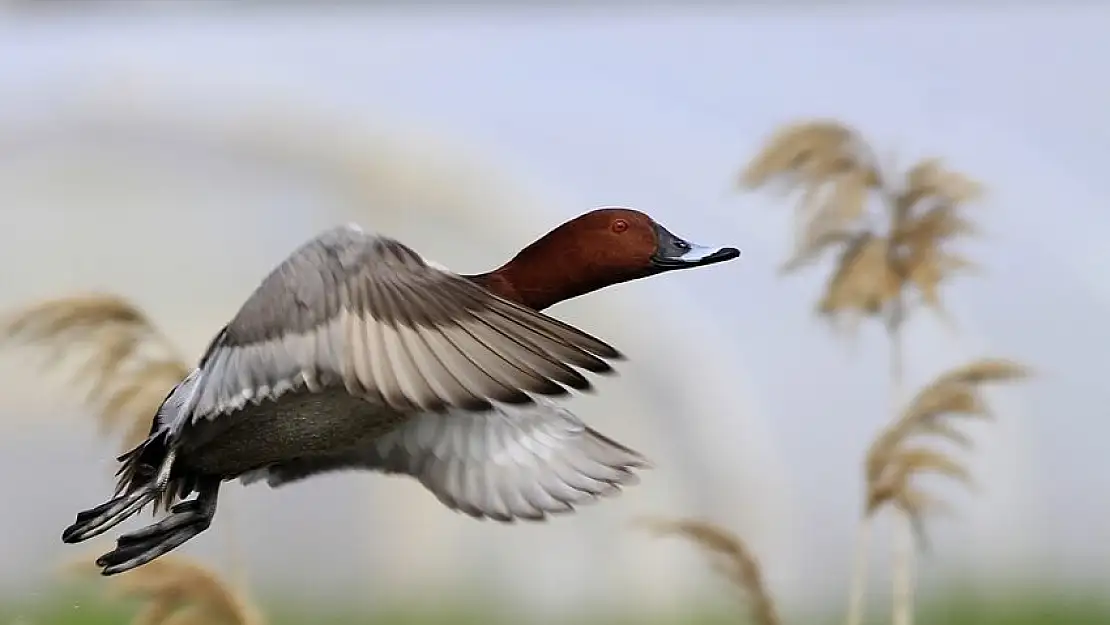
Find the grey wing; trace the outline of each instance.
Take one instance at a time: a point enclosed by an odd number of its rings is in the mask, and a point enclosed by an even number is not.
[[[305,386],[310,390],[341,385],[351,394],[378,401],[400,411],[484,410],[494,401],[527,405],[535,395],[564,395],[569,387],[587,391],[592,385],[575,367],[598,373],[611,372],[610,360],[623,358],[613,347],[573,327],[499,297],[460,276],[434,266],[397,241],[347,226],[327,231],[298,249],[268,276],[214,341],[202,360],[190,413],[200,416],[213,416]]]
[[[265,479],[272,488],[325,472],[359,469],[414,476],[446,506],[474,517],[509,522],[518,518],[540,520],[550,514],[571,511],[578,505],[616,492],[639,481],[635,470],[648,468],[651,464],[639,453],[608,438],[589,427],[569,411],[542,397],[531,406],[498,406],[487,412],[423,413],[388,434],[354,448],[324,457],[304,458],[263,469],[243,478],[244,483]]]

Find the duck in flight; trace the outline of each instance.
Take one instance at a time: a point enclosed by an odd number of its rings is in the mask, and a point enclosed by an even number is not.
[[[102,534],[149,505],[170,513],[156,523],[119,537],[115,549],[96,560],[103,576],[117,574],[150,562],[208,529],[214,517],[221,482],[238,479],[245,484],[263,480],[272,488],[336,470],[368,470],[415,477],[448,508],[476,517],[511,523],[517,519],[541,520],[637,482],[636,470],[650,466],[642,455],[587,426],[558,402],[574,391],[592,390],[587,374],[609,374],[622,354],[609,344],[540,312],[553,304],[613,285],[673,270],[710,265],[739,257],[738,248],[698,246],[679,238],[640,211],[603,207],[567,221],[530,245],[498,270],[462,276],[426,259],[397,240],[349,225],[326,230],[294,251],[267,276],[211,342],[196,368],[171,390],[153,417],[148,439],[120,457],[116,491],[108,502],[80,513],[61,539],[74,544]]]

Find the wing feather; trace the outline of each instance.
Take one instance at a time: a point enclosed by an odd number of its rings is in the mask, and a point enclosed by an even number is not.
[[[578,369],[601,374],[612,371],[609,361],[623,358],[616,349],[580,330],[498,296],[463,277],[428,263],[411,249],[392,239],[344,227],[326,231],[293,252],[264,279],[230,322],[212,342],[202,361],[195,417],[215,417],[302,387],[315,392],[325,387],[342,386],[346,391],[401,411],[488,410],[495,402],[524,405],[538,396],[564,396],[570,388],[589,391],[591,383]]]
[[[540,520],[551,514],[570,512],[583,503],[618,493],[622,488],[639,482],[636,470],[651,466],[643,456],[584,425],[574,414],[543,397],[531,406],[496,405],[491,411],[476,412],[423,413],[384,436],[331,455],[291,461],[272,466],[252,476],[247,482],[265,478],[273,488],[325,472],[359,469],[414,476],[445,506],[472,516],[507,522],[517,519]]]

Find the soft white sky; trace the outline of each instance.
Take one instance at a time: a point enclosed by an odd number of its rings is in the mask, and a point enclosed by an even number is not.
[[[994,10],[796,10],[780,12],[520,13],[382,15],[343,10],[156,15],[0,19],[0,119],[6,129],[52,105],[88,95],[127,102],[127,84],[184,96],[182,110],[212,112],[269,97],[278,109],[304,104],[343,119],[412,128],[469,144],[520,180],[549,191],[558,214],[568,216],[602,203],[638,206],[693,241],[736,244],[744,250],[740,269],[688,273],[663,285],[636,285],[640,292],[678,298],[718,320],[727,333],[719,341],[743,371],[747,402],[765,428],[759,435],[789,484],[788,505],[801,551],[836,564],[809,564],[793,572],[813,593],[824,594],[844,568],[860,452],[884,411],[882,344],[870,333],[855,353],[833,339],[808,316],[820,274],[783,281],[774,274],[788,244],[787,208],[764,196],[736,194],[729,186],[736,170],[776,125],[802,116],[833,116],[858,125],[883,153],[892,152],[903,162],[937,154],[981,178],[992,190],[991,200],[975,213],[991,237],[971,248],[987,267],[985,278],[955,284],[948,293],[962,333],[956,337],[927,321],[913,327],[910,374],[917,383],[957,361],[981,354],[1012,355],[1034,364],[1041,376],[1021,392],[996,394],[1001,422],[975,431],[984,442],[976,470],[985,498],[976,503],[956,494],[965,516],[939,526],[939,559],[1010,553],[1050,559],[1044,571],[1086,575],[1110,561],[1110,507],[1108,351],[1110,196],[1103,181],[1110,156],[1110,83],[1104,80],[1110,9],[1031,5]],[[266,221],[262,249],[278,255],[301,236],[305,203],[290,199],[287,216]],[[13,237],[12,208],[3,207],[2,246],[32,254]],[[679,359],[669,367],[697,367]]]

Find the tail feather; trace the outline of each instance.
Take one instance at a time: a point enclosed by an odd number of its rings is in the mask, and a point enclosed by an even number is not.
[[[168,432],[164,430],[153,434],[147,439],[116,459],[121,463],[116,473],[116,482],[113,497],[132,494],[146,488],[156,489],[155,480],[168,452]],[[196,484],[195,477],[173,469],[170,475],[170,480],[157,494],[153,502],[153,513],[157,514],[163,510],[168,510],[174,503],[183,499],[195,490]]]
[[[148,486],[152,486],[169,452],[171,439],[175,437],[174,424],[180,421],[179,413],[195,388],[198,370],[194,369],[188,376],[169,390],[153,417],[147,438],[136,446],[118,457],[120,465],[116,473],[114,496],[134,493]],[[196,479],[173,470],[154,503],[154,513],[169,509],[174,502],[187,496],[196,489]]]

